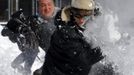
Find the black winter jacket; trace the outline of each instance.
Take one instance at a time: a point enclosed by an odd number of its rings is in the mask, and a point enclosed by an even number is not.
[[[102,59],[103,59],[102,52],[101,54],[101,49],[99,47],[92,49],[90,44],[89,43],[85,41],[83,34],[79,31],[81,31],[81,29],[75,25],[75,22],[71,21],[67,23],[63,22],[60,17],[61,12],[58,12],[55,21],[56,26],[57,24],[57,29],[54,33],[51,38],[51,43],[45,58],[45,62],[43,68],[42,75],[88,75],[89,72],[92,66],[92,65],[96,63]]]

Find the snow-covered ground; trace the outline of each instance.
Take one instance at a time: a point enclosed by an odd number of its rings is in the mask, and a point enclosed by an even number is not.
[[[134,9],[132,8],[134,5],[133,6],[134,1],[132,0],[97,0],[95,1],[99,2],[103,9],[102,12],[103,13],[102,16],[98,17],[98,18],[96,21],[96,25],[94,25],[94,28],[98,28],[100,29],[96,31],[98,32],[99,30],[99,34],[97,34],[97,38],[98,36],[101,41],[101,44],[103,44],[102,49],[103,49],[103,53],[107,55],[108,59],[114,63],[116,65],[117,65],[118,71],[121,72],[121,75],[134,75],[134,54],[134,16],[133,17]],[[19,56],[20,52],[16,44],[12,43],[7,37],[4,37],[0,35],[0,75],[19,75],[15,73],[15,72],[11,67],[11,63],[18,54]],[[32,72],[33,71],[38,68],[42,65],[42,64],[43,58],[45,54],[41,49],[41,51],[38,56],[42,59],[42,61],[41,61],[37,58],[32,68]],[[85,33],[88,33],[89,30],[91,30],[91,26],[89,26],[86,31]],[[0,24],[0,32],[3,28]],[[88,35],[87,36],[88,38]]]

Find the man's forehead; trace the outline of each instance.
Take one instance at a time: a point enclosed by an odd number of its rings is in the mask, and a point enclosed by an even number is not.
[[[52,2],[54,1],[52,0],[39,0],[39,2],[47,3]]]

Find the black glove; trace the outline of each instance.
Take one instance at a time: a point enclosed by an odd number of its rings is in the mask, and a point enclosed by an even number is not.
[[[94,10],[94,16],[98,16],[102,14],[100,10],[101,9],[96,7]]]

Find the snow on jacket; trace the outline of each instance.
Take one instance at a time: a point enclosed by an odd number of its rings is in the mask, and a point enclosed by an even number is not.
[[[66,23],[66,22],[62,20],[61,15],[63,13],[64,9],[62,11],[58,12],[55,19],[55,23],[57,27],[57,28],[51,38],[51,43],[45,58],[45,62],[43,68],[42,75],[88,75],[89,72],[92,66],[92,65],[96,63],[102,59],[103,59],[102,52],[101,54],[101,49],[98,47],[92,49],[91,44],[86,41],[85,40],[83,34],[80,32],[84,30],[75,25],[77,24],[72,20],[72,19]]]
[[[56,14],[59,9],[60,8],[56,8],[55,6],[55,10],[53,16],[48,20],[43,19],[40,15],[39,19],[42,23],[42,25],[41,23],[39,27],[41,28],[39,35],[39,44],[41,48],[45,51],[47,51],[49,47],[50,43],[50,40],[51,36],[56,28],[56,26],[54,24],[54,18]]]

